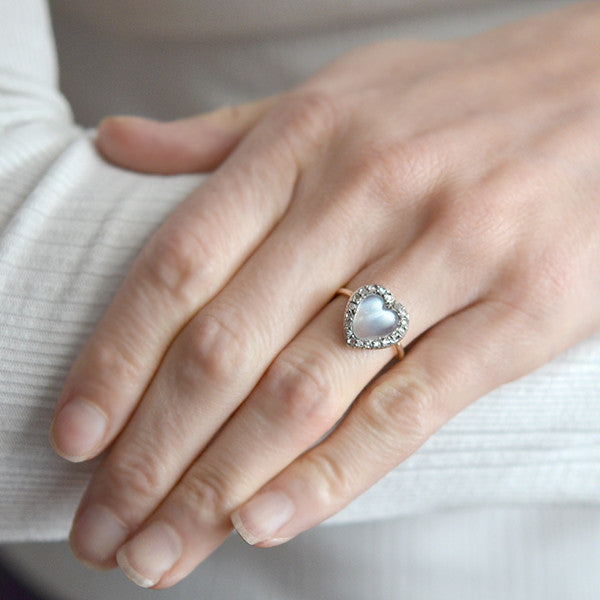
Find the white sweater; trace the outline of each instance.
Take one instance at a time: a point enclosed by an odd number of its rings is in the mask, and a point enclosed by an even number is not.
[[[45,4],[40,0],[0,0],[0,540],[65,538],[76,503],[95,464],[71,465],[54,456],[46,439],[54,403],[69,366],[106,307],[139,249],[171,209],[202,180],[201,176],[156,177],[133,174],[107,165],[95,153],[90,134],[73,123],[68,102],[58,91],[55,52]],[[332,520],[336,522],[363,521],[449,508],[481,505],[598,504],[600,500],[600,343],[599,334],[577,346],[533,374],[493,392],[460,414],[410,459]],[[328,51],[341,48],[340,31]],[[110,90],[113,82],[104,80],[100,84]],[[148,40],[135,42],[147,48]]]

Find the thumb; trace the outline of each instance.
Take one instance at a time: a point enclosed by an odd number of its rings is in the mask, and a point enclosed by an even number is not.
[[[146,173],[167,174],[189,173],[213,170],[227,157],[245,135],[280,98],[276,95],[258,101],[241,105],[224,107],[209,113],[165,123],[140,117],[126,116],[108,117],[99,124],[96,141],[96,147],[105,159],[121,167]]]

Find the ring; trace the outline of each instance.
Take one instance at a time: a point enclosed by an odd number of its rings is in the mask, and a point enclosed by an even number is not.
[[[400,342],[407,332],[409,321],[409,316],[405,307],[396,301],[392,293],[385,287],[375,284],[368,284],[353,292],[346,288],[340,288],[335,295],[344,295],[349,297],[346,307],[344,325],[345,338],[348,345],[356,348],[373,349],[385,348],[389,346],[395,346],[399,361],[404,357],[404,349]]]

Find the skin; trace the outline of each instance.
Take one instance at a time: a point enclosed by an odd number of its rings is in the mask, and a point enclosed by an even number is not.
[[[117,296],[73,366],[58,403],[51,438],[58,453],[73,460],[88,460],[111,446],[88,486],[74,521],[70,542],[78,558],[98,568],[120,566],[137,584],[165,588],[177,583],[224,541],[233,524],[247,541],[262,546],[279,545],[336,513],[419,448],[445,422],[483,394],[538,367],[600,328],[600,36],[600,6],[585,3],[468,39],[442,43],[392,41],[349,52],[292,91],[259,102],[167,124],[131,118],[109,118],[99,128],[98,147],[107,159],[134,170],[168,173],[216,169],[200,188],[179,206],[143,249]],[[345,345],[342,323],[346,298],[333,296],[339,287],[355,289],[370,282],[389,287],[411,314],[406,357],[372,380],[394,357],[394,349],[360,350]],[[313,445],[343,416],[341,423],[325,440]]]

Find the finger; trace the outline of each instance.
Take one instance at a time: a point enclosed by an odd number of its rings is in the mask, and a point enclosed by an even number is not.
[[[250,393],[275,356],[330,299],[332,292],[349,279],[363,261],[372,262],[386,244],[385,236],[373,235],[389,221],[388,210],[373,208],[369,222],[357,221],[352,210],[336,211],[324,200],[331,192],[318,185],[304,189],[304,179],[295,186],[311,203],[293,203],[281,222],[218,295],[191,320],[173,343],[136,413],[96,473],[82,501],[73,526],[71,541],[76,554],[98,565],[111,565],[118,547],[156,508],[194,460]],[[403,249],[412,243],[414,224],[408,217],[392,231],[387,244]],[[423,193],[424,178],[416,176],[406,187],[407,203]],[[348,207],[364,200],[364,187],[343,200]],[[106,529],[116,532],[111,541],[101,546],[93,541]],[[332,244],[331,231],[344,230],[344,234]],[[109,513],[113,516],[112,525],[107,525]]]
[[[143,250],[96,330],[73,365],[59,399],[51,431],[51,441],[59,454],[73,461],[85,460],[97,455],[112,441],[128,419],[156,370],[167,348],[186,322],[220,290],[265,237],[286,210],[296,183],[297,171],[302,162],[313,154],[312,149],[327,129],[319,117],[314,102],[299,97],[248,136],[228,163],[179,206]],[[290,131],[284,139],[281,129]]]
[[[190,173],[210,171],[219,166],[248,132],[279,100],[279,96],[270,96],[262,100],[237,106],[227,106],[209,113],[165,123],[153,120],[131,116],[108,117],[99,124],[96,141],[96,146],[105,159],[121,167],[147,173],[167,174]]]
[[[299,458],[232,515],[232,521],[237,531],[248,543],[265,547],[279,545],[336,513],[418,449],[426,440],[454,415],[485,393],[535,367],[541,355],[528,361],[512,361],[520,346],[512,332],[530,333],[525,317],[504,305],[486,301],[478,303],[441,322],[412,346],[405,359],[375,381],[361,396],[337,429],[323,442]]]
[[[134,581],[161,587],[172,585],[186,575],[220,543],[229,530],[229,513],[291,462],[330,429],[346,410],[350,402],[395,353],[391,348],[378,352],[359,351],[346,346],[342,333],[344,299],[338,298],[324,309],[275,360],[252,394],[229,421],[141,531],[119,551],[119,563]],[[430,326],[462,299],[458,293],[439,294],[442,284],[418,266],[423,263],[416,257],[426,255],[433,270],[444,273],[443,256],[439,253],[437,266],[430,251],[430,241],[412,249],[403,264],[402,272],[389,270],[388,257],[361,275],[361,279],[386,272],[392,280],[412,280],[415,292],[431,300],[423,305],[423,313],[411,333],[412,338]],[[163,536],[176,541],[177,557],[170,566],[163,556],[154,555],[147,549],[161,547]],[[413,301],[409,294],[406,303]]]

